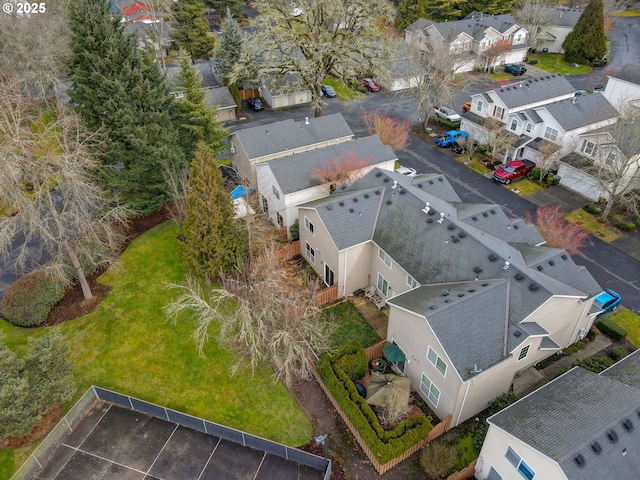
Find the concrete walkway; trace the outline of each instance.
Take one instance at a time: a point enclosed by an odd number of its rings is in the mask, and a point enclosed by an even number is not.
[[[572,355],[564,357],[551,365],[541,370],[532,367],[524,371],[518,378],[514,379],[513,386],[514,393],[519,397],[526,395],[554,379],[569,368],[571,368],[576,361],[585,359],[591,357],[608,348],[612,343],[610,339],[604,335],[600,333],[593,342],[588,343],[586,347]]]

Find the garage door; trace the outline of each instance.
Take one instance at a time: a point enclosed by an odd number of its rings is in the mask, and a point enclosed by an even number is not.
[[[595,202],[601,195],[601,188],[597,181],[587,174],[561,162],[558,173],[561,177],[561,184],[565,187],[578,193],[579,193]]]

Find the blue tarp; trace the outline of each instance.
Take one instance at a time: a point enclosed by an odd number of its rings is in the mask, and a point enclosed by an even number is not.
[[[231,198],[232,200],[243,197],[252,193],[252,189],[239,185],[231,192]]]

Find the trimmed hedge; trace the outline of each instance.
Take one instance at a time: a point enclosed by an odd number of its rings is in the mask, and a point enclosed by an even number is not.
[[[39,325],[45,321],[53,306],[64,297],[64,287],[60,282],[49,277],[43,269],[37,269],[16,281],[5,291],[2,301],[3,316],[11,323],[18,326],[30,327]]]
[[[595,325],[599,330],[614,340],[617,341],[624,339],[627,335],[627,331],[622,327],[617,324],[611,320],[607,318],[603,318]]]
[[[391,430],[385,430],[380,424],[374,412],[364,398],[359,395],[353,382],[363,377],[367,369],[366,353],[358,341],[353,341],[338,349],[334,354],[322,356],[318,364],[317,370],[322,380],[340,407],[357,430],[362,438],[374,454],[380,464],[384,464],[399,456],[412,446],[418,443],[427,436],[433,427],[427,417],[421,415],[413,416],[401,422]]]
[[[625,348],[621,346],[619,346],[613,348],[610,353],[610,357],[616,362],[627,356],[627,352]]]
[[[634,222],[630,222],[622,220],[618,220],[615,224],[618,229],[628,232],[632,232],[636,230],[637,226]]]
[[[592,204],[587,204],[584,208],[584,210],[591,214],[596,215],[601,213],[601,209],[598,207]]]

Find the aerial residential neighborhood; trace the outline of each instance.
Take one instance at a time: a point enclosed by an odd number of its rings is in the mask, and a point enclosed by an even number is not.
[[[640,379],[640,9],[637,4],[596,0],[567,4],[545,1],[433,5],[421,0],[172,0],[54,0],[43,3],[6,2],[0,23],[0,479],[152,479],[175,480],[234,478],[467,480],[635,478],[639,470]]]

